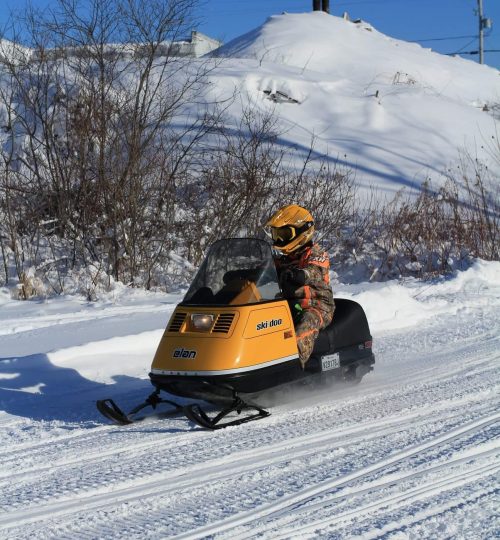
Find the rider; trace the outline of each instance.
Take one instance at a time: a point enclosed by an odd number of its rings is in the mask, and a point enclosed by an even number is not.
[[[282,254],[274,258],[284,296],[290,303],[294,319],[300,361],[303,369],[311,354],[319,331],[327,326],[332,320],[335,307],[329,276],[330,267],[328,254],[322,250],[318,244],[313,242],[314,219],[308,210],[293,203],[283,207],[276,211],[266,223],[265,228],[269,226],[274,248]]]

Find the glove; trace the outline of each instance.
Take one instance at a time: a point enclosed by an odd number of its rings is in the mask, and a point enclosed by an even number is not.
[[[288,284],[293,284],[297,286],[302,286],[306,283],[308,276],[307,270],[296,268],[289,268],[283,272],[281,277],[281,281],[283,285]]]

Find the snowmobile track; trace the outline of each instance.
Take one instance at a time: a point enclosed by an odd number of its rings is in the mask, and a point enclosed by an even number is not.
[[[427,495],[434,494],[481,479],[485,476],[493,475],[500,471],[500,465],[491,463],[467,469],[467,475],[465,479],[463,469],[451,475],[448,473],[446,479],[433,483],[429,486],[420,486],[408,489],[402,494],[393,494],[380,498],[375,502],[357,506],[355,510],[349,510],[334,517],[330,514],[324,517],[310,521],[304,526],[300,526],[300,514],[310,514],[314,512],[328,514],[333,504],[389,487],[418,478],[447,467],[466,464],[471,461],[471,456],[461,459],[451,460],[447,463],[429,467],[417,472],[402,476],[396,482],[394,478],[384,479],[371,483],[369,487],[355,490],[350,493],[342,493],[322,498],[321,502],[304,506],[297,504],[292,508],[286,507],[281,511],[268,515],[265,520],[268,525],[252,526],[252,533],[247,535],[238,532],[239,540],[254,537],[256,533],[273,532],[272,539],[287,538],[278,534],[279,528],[275,522],[287,516],[289,511],[293,509],[294,520],[298,523],[293,525],[294,534],[298,535],[312,533],[323,526],[330,526],[341,523],[382,508],[390,506],[394,510],[413,501],[419,501]],[[474,460],[499,455],[498,449],[475,453]],[[290,519],[286,525],[290,527]],[[488,493],[494,493],[491,489]]]
[[[156,481],[151,478],[142,486],[136,482],[132,487],[105,492],[99,495],[94,492],[89,496],[72,496],[71,500],[57,501],[9,513],[5,516],[0,517],[0,530],[8,529],[13,526],[26,525],[45,519],[48,514],[55,518],[59,518],[90,511],[103,510],[124,503],[131,503],[144,500],[149,497],[162,497],[174,491],[190,490],[203,484],[208,485],[214,481],[221,482],[233,478],[235,474],[242,475],[255,469],[255,461],[245,464],[249,456],[243,455],[229,463],[225,461],[208,467],[190,468],[187,476],[183,470],[178,470],[169,478],[163,475]],[[428,442],[411,447],[388,458],[338,478],[329,480],[289,496],[283,497],[279,502],[268,504],[248,512],[177,537],[175,538],[198,538],[203,536],[219,534],[257,522],[261,524],[275,519],[279,519],[290,512],[294,513],[305,507],[309,512],[315,510],[314,500],[322,498],[321,506],[349,496],[342,493],[336,494],[337,490],[354,486],[364,479],[368,479],[387,468],[396,466],[405,461],[424,452],[444,446],[449,446],[453,441],[475,433],[495,424],[500,420],[500,413],[476,421],[433,438]],[[325,434],[318,436],[310,436],[301,441],[297,440],[294,445],[295,449],[302,448],[295,456],[301,457],[311,452],[322,440],[325,446],[339,441],[343,434]],[[285,461],[282,451],[287,444],[283,442],[268,448],[258,456],[267,466]],[[420,476],[446,465],[453,465],[472,459],[468,457],[449,461],[444,465],[431,466],[405,476],[405,480],[412,476]],[[469,471],[479,478],[484,474],[492,473],[499,468],[489,464]],[[388,498],[386,502],[398,503],[407,501],[413,492],[409,491],[398,498]],[[476,458],[485,457],[499,453],[497,449],[474,453]],[[382,487],[386,483],[394,483],[394,480],[384,480],[384,476],[367,491]],[[442,485],[444,490],[462,477],[458,474]],[[415,488],[414,496],[418,498],[419,494],[425,494],[425,489]],[[368,505],[367,510],[383,506],[383,500],[379,503]],[[303,445],[308,438],[310,444],[303,449]],[[360,495],[362,491],[354,489],[353,494]],[[382,423],[386,426],[390,423],[386,418]],[[348,519],[351,514],[347,512],[344,519]],[[341,521],[341,515],[336,520]],[[333,523],[330,515],[329,522]]]
[[[101,395],[87,386],[82,393],[63,393],[68,403],[68,414],[39,421],[37,413],[30,415],[37,396],[26,395],[26,405],[15,402],[22,415],[8,414],[11,395],[5,390],[7,413],[0,413],[0,437],[7,442],[0,450],[0,536],[13,539],[94,538],[153,540],[157,538],[191,538],[206,534],[219,540],[237,538],[347,538],[356,536],[368,539],[398,534],[419,537],[471,537],[493,538],[498,530],[496,504],[499,468],[499,370],[500,328],[496,299],[480,296],[482,304],[408,328],[381,333],[376,340],[379,361],[376,372],[351,389],[338,384],[313,393],[309,389],[283,390],[267,397],[273,416],[252,426],[240,426],[217,432],[200,431],[181,418],[149,418],[140,424],[119,428],[96,421],[92,400]],[[132,404],[148,383],[135,379],[124,394],[124,401]],[[112,361],[118,362],[122,348],[113,341]],[[86,346],[84,353],[99,351],[101,341]]]
[[[152,452],[158,445],[157,438],[144,443],[134,445],[133,451],[122,457],[123,449],[116,447],[116,440],[112,449],[88,452],[80,459],[74,452],[82,452],[88,443],[86,434],[83,438],[82,446],[71,447],[71,457],[49,464],[53,449],[49,445],[42,454],[37,444],[34,455],[40,460],[46,460],[46,466],[30,469],[4,478],[2,483],[6,485],[3,495],[13,501],[17,495],[9,492],[8,486],[12,480],[18,481],[26,478],[30,481],[27,486],[27,497],[33,497],[34,484],[40,485],[45,496],[50,496],[49,487],[53,480],[48,481],[46,489],[44,483],[47,472],[52,478],[60,468],[63,473],[70,466],[81,469],[87,464],[98,471],[109,470],[115,460],[124,459],[121,464],[124,471],[122,482],[129,480],[134,471],[134,464],[150,461],[149,466],[141,468],[140,478],[134,483],[138,498],[143,498],[152,495],[163,495],[179,489],[187,489],[217,481],[222,481],[255,469],[257,460],[268,465],[277,465],[290,460],[290,455],[297,459],[338,446],[348,437],[351,444],[364,443],[400,429],[401,415],[395,415],[341,428],[334,432],[328,431],[306,435],[290,440],[286,439],[266,446],[263,450],[246,450],[243,446],[232,454],[221,459],[212,459],[207,463],[208,456],[201,451],[206,441],[202,433],[189,432],[171,440],[166,438],[162,451],[167,454],[171,451],[181,451],[184,445],[190,449],[189,458],[183,467],[171,472],[155,458],[151,459]],[[94,499],[94,491],[100,486],[104,487],[110,481],[106,476],[99,481],[96,475],[82,485],[78,492],[74,492],[69,484],[64,487],[63,478],[58,479],[59,489],[72,494],[69,501],[55,501],[36,512],[42,520],[47,512],[64,514],[79,510],[88,497]],[[117,488],[113,490],[113,502],[129,501],[130,490]],[[415,411],[406,415],[405,420],[416,425],[428,422],[420,412]],[[18,497],[17,505],[29,504],[30,500]],[[123,432],[112,426],[105,431],[119,432],[120,437]],[[101,502],[96,507],[106,506],[106,494]],[[17,455],[17,459],[25,463],[26,455]],[[109,443],[109,438],[103,438],[97,445]],[[116,474],[113,479],[115,484],[121,480]],[[30,521],[38,520],[33,515]],[[3,522],[0,516],[0,529]],[[189,467],[189,474],[184,473]],[[164,472],[159,472],[160,466]]]
[[[295,511],[297,507],[302,506],[316,498],[326,495],[333,490],[345,487],[384,469],[426,451],[441,445],[448,444],[465,435],[476,432],[496,423],[500,420],[500,413],[474,422],[463,427],[432,439],[426,443],[418,445],[396,453],[391,457],[347,475],[327,481],[307,489],[257,510],[252,511],[250,515],[235,516],[216,524],[176,536],[176,540],[194,539],[217,534],[254,522],[260,522],[264,519],[268,520],[275,516],[279,516],[288,512]],[[490,466],[481,468],[489,472],[499,470],[500,466]],[[377,506],[383,506],[382,502]]]

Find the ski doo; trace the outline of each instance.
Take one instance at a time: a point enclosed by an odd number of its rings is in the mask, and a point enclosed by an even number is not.
[[[234,238],[216,241],[210,248],[182,302],[174,310],[154,357],[149,376],[155,391],[141,404],[126,414],[110,399],[97,401],[97,408],[105,417],[120,425],[132,423],[138,412],[147,407],[155,409],[162,402],[206,429],[217,429],[266,417],[271,413],[249,400],[247,395],[310,377],[331,377],[356,382],[372,370],[375,360],[372,350],[372,338],[364,311],[360,305],[351,300],[335,298],[336,307],[332,323],[319,333],[313,352],[304,369],[300,366],[291,307],[281,292],[270,245],[262,240],[251,238]],[[204,401],[221,410],[211,417],[198,403],[180,405],[174,401],[160,397],[162,391],[170,395]],[[235,420],[224,419],[232,412],[239,413]]]

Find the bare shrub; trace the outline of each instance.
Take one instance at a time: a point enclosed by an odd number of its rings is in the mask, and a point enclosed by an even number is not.
[[[466,173],[460,179],[450,177],[441,188],[434,190],[430,182],[424,183],[419,195],[411,195],[402,191],[385,204],[370,204],[364,209],[357,208],[353,220],[348,228],[343,231],[342,244],[337,250],[344,277],[352,276],[354,267],[361,266],[372,280],[412,276],[423,278],[446,274],[456,269],[465,268],[472,259],[498,260],[500,239],[500,203],[498,187],[489,182],[484,170],[478,167],[473,182]],[[380,197],[375,194],[374,199],[380,201]]]
[[[486,260],[500,260],[500,187],[497,180],[491,177],[487,168],[477,160],[472,160],[468,158],[469,167],[462,166],[462,176],[460,184],[456,180],[451,182],[454,189],[450,197],[454,203],[455,221],[461,221],[463,232],[463,244],[471,253],[475,257],[479,257]],[[453,197],[463,202],[462,206],[457,204]],[[499,163],[500,161],[500,147],[499,149]]]
[[[231,130],[222,126],[212,135],[211,146],[204,154],[200,170],[191,176],[182,193],[183,201],[182,219],[191,225],[184,230],[188,258],[195,263],[199,261],[206,247],[215,240],[224,237],[243,235],[258,235],[268,206],[276,196],[276,187],[283,173],[282,167],[283,151],[277,146],[277,120],[273,113],[261,113],[253,107],[245,110],[237,127]]]
[[[286,204],[295,203],[308,207],[315,217],[324,243],[328,248],[351,215],[354,201],[354,190],[351,172],[339,172],[335,163],[324,158],[322,162],[312,160],[313,146],[306,157],[302,158],[291,149],[281,144],[282,131],[275,110],[262,111],[251,105],[244,110],[239,125],[231,130],[222,126],[212,140],[213,146],[204,156],[204,161],[199,173],[192,177],[183,192],[184,198],[182,219],[189,224],[184,233],[189,261],[195,263],[199,262],[207,246],[218,238],[236,236],[263,236],[263,224],[276,209]]]
[[[45,275],[56,293],[64,290],[64,273],[76,265],[97,264],[107,274],[132,285],[152,287],[159,274],[158,269],[175,246],[172,231],[174,220],[176,183],[188,167],[198,142],[217,120],[214,111],[194,118],[183,112],[195,100],[199,105],[207,74],[215,63],[175,56],[169,44],[188,29],[194,0],[168,1],[90,1],[57,0],[48,15],[29,9],[25,15],[26,27],[35,46],[33,55],[1,55],[2,75],[0,100],[5,108],[9,139],[2,152],[4,164],[0,203],[7,222],[7,232],[2,235],[2,255],[7,258],[4,243],[11,245],[19,280],[26,264],[47,268],[45,258],[53,261]],[[38,248],[26,250],[18,239],[29,238]],[[65,268],[60,265],[60,256],[53,253],[56,247],[66,253]]]
[[[44,284],[42,280],[36,276],[33,268],[29,268],[26,272],[22,271],[17,287],[13,291],[13,298],[21,300],[26,300],[33,297],[44,297],[46,292]]]
[[[374,280],[408,275],[425,277],[449,272],[476,257],[499,259],[500,215],[498,186],[485,166],[465,154],[456,176],[439,190],[426,183],[419,194],[410,196],[403,191],[384,205],[378,193],[363,207],[357,200],[353,171],[341,168],[333,158],[316,155],[314,139],[306,156],[287,145],[277,111],[251,102],[243,111],[237,126],[223,116],[228,103],[206,103],[205,89],[213,61],[178,58],[168,44],[186,30],[194,0],[169,1],[159,0],[88,0],[84,10],[80,1],[58,0],[49,16],[28,10],[25,22],[35,45],[34,53],[15,45],[0,53],[0,127],[5,132],[0,153],[0,251],[2,259],[2,283],[18,282],[20,297],[78,291],[91,301],[117,281],[138,287],[167,289],[186,282],[209,244],[223,236],[262,236],[262,223],[280,206],[294,202],[312,210],[323,245],[335,255],[337,268],[352,269],[358,266]],[[493,159],[500,163],[498,139],[488,142]]]
[[[303,164],[302,171],[291,173],[285,184],[281,186],[279,191],[287,202],[297,202],[301,205],[311,210],[315,219],[316,227],[319,232],[318,239],[326,249],[330,249],[338,243],[343,229],[346,229],[352,220],[356,204],[356,190],[354,182],[354,172],[349,169],[340,167],[337,161],[333,160],[327,156],[322,156],[316,160],[311,159],[314,149],[314,140],[312,140],[309,153]]]

